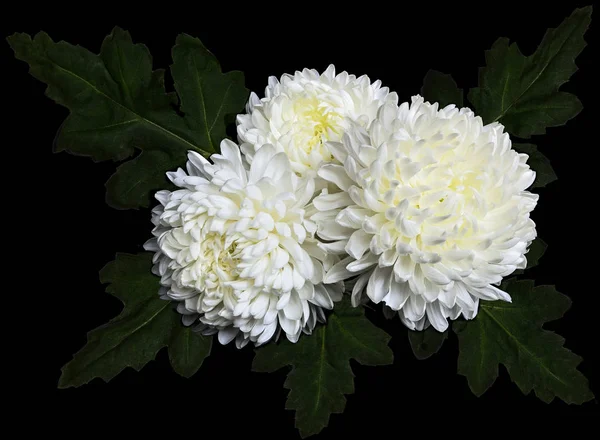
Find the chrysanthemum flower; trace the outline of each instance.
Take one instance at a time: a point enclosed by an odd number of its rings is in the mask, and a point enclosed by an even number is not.
[[[265,97],[260,100],[256,94],[251,94],[247,107],[247,114],[237,116],[237,128],[242,150],[251,164],[257,152],[264,144],[272,144],[278,152],[285,152],[290,160],[292,169],[300,175],[315,176],[320,163],[334,160],[326,145],[326,141],[339,141],[352,120],[365,128],[376,117],[378,109],[385,103],[398,103],[397,93],[389,93],[388,87],[381,87],[381,81],[370,82],[367,76],[356,77],[345,72],[336,75],[334,66],[330,65],[324,73],[320,74],[315,70],[305,69],[292,75],[286,74],[282,76],[280,81],[274,77],[270,77],[265,92]]]
[[[485,125],[471,110],[450,105],[440,110],[418,96],[398,107],[390,105],[381,108],[378,117],[367,130],[358,126],[347,132],[342,143],[329,143],[328,148],[342,165],[326,164],[318,171],[321,177],[337,185],[342,191],[335,193],[325,191],[312,202],[320,212],[312,218],[318,223],[318,235],[331,243],[323,245],[332,252],[350,255],[328,271],[324,282],[335,282],[359,275],[352,293],[353,304],[359,304],[363,290],[374,303],[383,302],[398,313],[403,323],[411,329],[421,330],[431,324],[437,331],[445,331],[448,325],[447,318],[456,319],[460,314],[471,320],[477,313],[479,299],[511,301],[509,295],[496,287],[504,277],[525,266],[528,246],[536,236],[535,223],[529,218],[539,196],[526,191],[535,179],[535,174],[526,163],[528,156],[511,150],[511,141],[499,123]]]
[[[190,325],[199,319],[201,331],[207,334],[218,332],[218,340],[224,344],[236,338],[237,347],[243,347],[249,340],[259,346],[273,338],[280,327],[290,341],[297,342],[301,332],[310,333],[318,321],[324,321],[323,308],[331,310],[334,301],[341,299],[342,284],[323,285],[322,280],[326,269],[330,268],[336,257],[326,255],[318,246],[314,234],[317,226],[307,219],[307,212],[314,208],[309,203],[314,193],[314,179],[300,178],[291,171],[287,157],[265,144],[255,156],[251,167],[246,168],[237,145],[226,140],[221,143],[221,153],[211,156],[212,164],[194,151],[188,154],[187,173],[181,169],[168,173],[168,178],[181,189],[172,192],[160,191],[155,195],[160,203],[153,211],[154,238],[146,244],[146,249],[156,251],[154,272],[161,276],[161,296],[181,302],[177,308],[184,316],[184,323]]]

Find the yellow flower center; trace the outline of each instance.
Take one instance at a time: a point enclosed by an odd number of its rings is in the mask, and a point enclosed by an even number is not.
[[[339,123],[341,119],[341,115],[334,111],[328,106],[323,104],[319,99],[313,97],[311,98],[298,99],[295,104],[295,112],[299,117],[299,121],[304,128],[301,134],[304,139],[308,138],[308,140],[299,144],[308,154],[314,149],[321,147],[323,143],[330,139],[331,132],[339,135]]]

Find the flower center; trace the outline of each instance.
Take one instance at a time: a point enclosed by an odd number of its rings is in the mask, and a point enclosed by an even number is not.
[[[215,288],[219,289],[224,287],[223,283],[237,280],[240,271],[239,266],[241,259],[240,253],[244,246],[237,241],[237,237],[226,237],[217,233],[208,233],[200,242],[194,243],[173,262],[180,267],[175,276],[180,285],[202,291]]]
[[[339,130],[338,128],[341,116],[330,107],[324,104],[315,97],[311,98],[305,98],[297,100],[295,104],[295,111],[303,128],[300,134],[302,138],[296,145],[304,149],[308,154],[316,148],[322,147],[323,143],[330,139],[332,133],[339,135]]]
[[[239,271],[238,266],[241,260],[240,255],[241,246],[238,245],[237,239],[233,239],[214,233],[210,233],[202,243],[203,251],[203,257],[198,258],[204,260],[204,270],[208,277],[215,276],[224,281],[230,281],[239,275]]]
[[[239,251],[237,251],[237,243],[233,242],[229,247],[221,249],[215,264],[222,270],[230,273],[235,271],[237,266],[240,262],[239,255]]]

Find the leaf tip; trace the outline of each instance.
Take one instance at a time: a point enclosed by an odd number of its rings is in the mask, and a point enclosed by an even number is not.
[[[581,8],[577,8],[574,13],[579,13],[582,15],[588,16],[590,19],[593,12],[593,5],[591,4]]]
[[[206,48],[199,38],[191,36],[191,35],[184,33],[180,33],[176,38],[176,45],[189,45],[201,47],[202,49],[207,50]]]
[[[598,403],[595,394],[593,393],[589,387],[589,384],[586,379],[586,385],[588,388],[584,391],[581,394],[578,399],[567,403],[572,403],[577,405],[581,405],[587,402],[594,400],[597,405]]]
[[[481,387],[471,383],[468,384],[469,388],[474,395],[479,398],[480,397],[490,388],[493,383],[488,386],[481,386]]]
[[[188,371],[181,368],[175,367],[173,360],[170,359],[170,363],[173,371],[178,375],[186,379],[190,379],[197,371]]]
[[[108,40],[113,39],[117,39],[121,40],[121,39],[128,42],[132,42],[132,40],[130,32],[124,29],[119,26],[114,26],[107,38]]]
[[[72,379],[71,375],[69,373],[69,368],[70,362],[63,366],[61,370],[61,374],[57,384],[57,388],[60,389],[65,389],[77,386]]]
[[[67,381],[63,379],[64,377],[64,373],[60,378],[58,382],[57,387],[59,389],[66,389],[72,386],[67,382]]]
[[[299,436],[303,439],[310,437],[318,433],[313,430],[306,430],[299,428],[297,428],[299,433]]]
[[[14,32],[14,33],[6,37],[6,39],[8,43],[12,48],[12,42],[20,39],[23,38],[31,40],[31,36],[29,34],[25,33],[18,32]]]
[[[22,52],[25,47],[31,45],[33,41],[30,35],[26,33],[16,32],[6,37],[6,41],[14,52],[17,57],[20,52]]]
[[[203,60],[207,65],[211,64],[218,67],[220,71],[220,63],[211,51],[207,49],[200,39],[185,33],[180,33],[176,38],[176,42],[172,49],[172,54],[174,59],[177,58],[175,54],[181,50],[185,50],[186,47],[199,51],[207,57]]]

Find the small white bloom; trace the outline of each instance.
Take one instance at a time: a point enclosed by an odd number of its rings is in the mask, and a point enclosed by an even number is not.
[[[438,105],[426,103],[417,95],[412,102],[382,107],[377,118],[369,128],[356,127],[347,132],[342,143],[331,143],[328,148],[342,165],[326,164],[319,171],[320,176],[338,186],[342,192],[328,193],[326,189],[312,202],[320,212],[314,216],[320,237],[331,242],[326,245],[331,251],[350,255],[328,271],[324,282],[334,282],[359,275],[352,293],[353,304],[357,306],[366,287],[366,295],[376,303],[383,302],[398,313],[404,324],[411,329],[421,330],[431,324],[437,331],[445,331],[448,325],[447,318],[456,319],[460,314],[471,320],[477,313],[479,299],[511,301],[509,295],[496,287],[504,277],[525,266],[528,246],[536,236],[535,223],[529,218],[539,196],[526,191],[535,179],[535,174],[526,163],[529,156],[512,151],[510,139],[498,122],[486,125],[467,108],[458,109],[452,104],[438,111]]]
[[[201,330],[206,334],[218,332],[218,340],[224,344],[236,338],[238,348],[251,341],[258,345],[265,343],[278,334],[280,327],[290,341],[296,342],[301,332],[310,333],[318,321],[324,321],[323,308],[332,309],[334,301],[341,299],[343,283],[325,286],[321,283],[325,272],[337,260],[320,249],[314,236],[316,225],[307,219],[313,207],[309,204],[314,193],[314,179],[300,178],[291,171],[288,159],[269,145],[264,145],[255,156],[252,165],[247,169],[236,144],[226,140],[221,143],[221,154],[211,155],[212,164],[194,151],[188,154],[187,173],[181,169],[168,173],[168,178],[181,189],[172,192],[160,191],[155,195],[160,203],[153,211],[154,238],[145,244],[146,249],[156,251],[154,272],[161,276],[161,296],[179,301],[178,311],[184,315],[184,323],[190,325],[199,318]]]
[[[265,144],[273,144],[278,152],[285,152],[289,158],[293,170],[300,175],[315,176],[320,163],[332,161],[333,157],[327,148],[326,141],[339,141],[352,120],[366,128],[376,116],[378,109],[385,103],[397,104],[398,99],[396,93],[389,93],[388,87],[381,87],[381,81],[370,82],[367,76],[356,77],[345,72],[336,75],[334,66],[330,65],[324,73],[320,74],[315,70],[304,69],[292,75],[286,74],[282,76],[280,81],[274,77],[270,77],[264,98],[260,99],[252,92],[247,107],[247,114],[237,116],[238,139],[242,142],[241,148],[251,164],[257,151]]]

